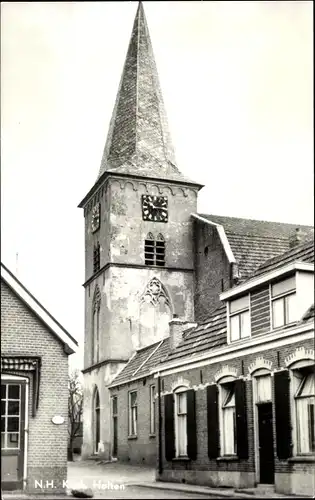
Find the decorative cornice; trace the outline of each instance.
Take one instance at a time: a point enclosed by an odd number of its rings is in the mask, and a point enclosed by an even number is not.
[[[224,365],[216,372],[214,376],[215,382],[217,382],[224,377],[230,376],[229,377],[237,378],[238,376],[238,370],[235,368],[228,365]]]
[[[146,270],[150,269],[162,271],[165,270],[171,272],[182,272],[193,273],[195,269],[187,268],[180,268],[169,266],[162,267],[160,266],[153,266],[155,265],[150,266],[142,264],[119,263],[108,263],[102,267],[99,271],[91,276],[82,286],[85,287],[91,283],[99,276],[110,267],[130,268],[137,269],[146,269]]]
[[[287,367],[291,366],[294,363],[303,360],[314,360],[314,349],[307,349],[303,346],[304,347],[300,347],[296,348],[294,352],[285,358],[284,362]]]
[[[249,374],[252,375],[256,370],[261,369],[266,369],[270,371],[272,370],[272,362],[268,360],[267,360],[261,356],[259,357],[257,357],[254,362],[249,365],[248,370]]]
[[[184,377],[179,376],[171,385],[171,389],[173,393],[177,388],[178,388],[183,386],[187,388],[189,388],[191,387],[191,383],[189,380],[182,378]]]

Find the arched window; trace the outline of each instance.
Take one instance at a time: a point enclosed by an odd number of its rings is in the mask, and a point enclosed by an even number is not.
[[[93,405],[94,429],[93,438],[93,443],[94,453],[98,453],[98,449],[100,440],[100,400],[98,388],[96,387],[94,394]]]
[[[165,266],[165,241],[163,236],[161,233],[157,235],[156,241],[151,231],[147,236],[145,240],[144,248],[145,258],[145,265],[149,266],[154,265],[162,267]]]
[[[98,286],[96,286],[93,299],[92,308],[92,327],[91,344],[92,364],[99,362],[99,341],[100,319],[100,310],[101,296],[100,291]]]
[[[94,246],[93,255],[93,274],[99,271],[100,267],[100,245],[98,241]]]

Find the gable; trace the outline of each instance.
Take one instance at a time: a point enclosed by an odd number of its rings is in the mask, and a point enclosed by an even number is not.
[[[6,307],[10,307],[10,295],[15,298],[30,312],[30,316],[35,316],[54,337],[57,340],[62,343],[67,354],[71,354],[75,352],[78,345],[77,341],[58,323],[55,319],[30,293],[2,263],[1,266],[1,302],[2,316]],[[17,317],[15,321],[19,321]],[[5,289],[7,292],[5,295]]]

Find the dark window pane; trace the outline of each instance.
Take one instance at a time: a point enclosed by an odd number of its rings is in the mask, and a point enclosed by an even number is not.
[[[2,450],[5,446],[5,433],[1,433],[1,448]]]
[[[18,385],[9,385],[9,393],[8,398],[11,399],[19,399],[20,395],[20,386]]]
[[[117,414],[117,397],[114,397],[112,401],[113,405],[113,414]]]
[[[1,432],[4,432],[5,430],[5,419],[3,416],[1,419]]]
[[[6,395],[6,385],[1,385],[1,399],[5,399]]]
[[[19,418],[17,417],[11,417],[7,419],[7,428],[8,432],[15,432],[19,431]]]
[[[1,401],[1,415],[4,415],[5,413],[5,409],[6,403],[5,401]]]
[[[19,408],[20,402],[18,401],[8,401],[8,415],[19,415]]]
[[[7,434],[7,447],[10,448],[18,448],[19,446],[19,434],[17,433]]]

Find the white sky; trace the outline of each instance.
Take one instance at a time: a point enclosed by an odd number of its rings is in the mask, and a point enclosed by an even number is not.
[[[155,2],[144,3],[179,167],[183,173],[206,185],[200,193],[199,212],[307,224],[313,224],[313,1]],[[96,179],[138,2],[63,2],[1,3],[1,196],[2,261],[15,273],[17,251],[19,255],[18,277],[69,332],[83,343],[84,319],[84,237],[83,212],[77,206]],[[78,365],[82,359],[78,356],[72,360]]]

